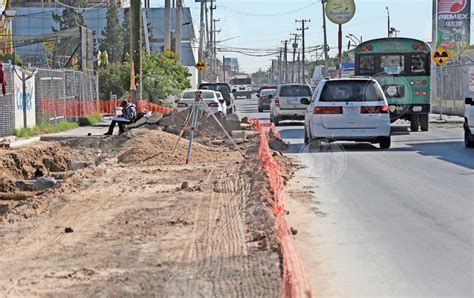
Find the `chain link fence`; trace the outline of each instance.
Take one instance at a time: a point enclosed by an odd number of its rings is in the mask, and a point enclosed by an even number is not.
[[[434,67],[432,74],[432,112],[442,114],[464,116],[464,107],[465,97],[469,97],[469,68],[474,68],[474,50],[469,50],[459,57],[449,62],[444,67]]]
[[[0,93],[0,104],[2,108],[0,112],[0,136],[6,136],[14,134],[15,129],[37,125],[45,123],[56,124],[62,121],[77,121],[81,118],[98,113],[98,83],[95,74],[72,70],[44,69],[31,68],[27,69],[14,68],[9,64],[4,64],[3,70],[7,86],[7,91],[5,95]],[[28,114],[32,109],[34,105],[33,117]],[[24,118],[19,120],[20,116]]]

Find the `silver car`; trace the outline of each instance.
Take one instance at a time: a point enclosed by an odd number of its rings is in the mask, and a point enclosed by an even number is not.
[[[307,106],[301,103],[302,99],[310,100],[312,96],[312,91],[310,86],[306,84],[279,84],[273,96],[269,95],[272,99],[270,106],[270,119],[277,127],[281,120],[304,120]]]

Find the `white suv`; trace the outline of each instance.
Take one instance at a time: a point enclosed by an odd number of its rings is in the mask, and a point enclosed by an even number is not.
[[[472,98],[466,98],[465,101],[465,113],[464,132],[465,130],[464,139],[465,147],[472,148],[474,148],[474,133],[473,135],[474,129],[474,102]]]
[[[272,99],[270,106],[270,121],[278,126],[281,120],[303,120],[306,112],[306,106],[300,102],[303,98],[309,100],[313,94],[310,86],[305,84],[279,84],[273,96],[267,96]]]
[[[313,143],[320,144],[321,140],[334,141],[359,141],[375,143],[379,143],[382,149],[389,148],[391,144],[390,123],[390,116],[387,101],[383,92],[377,81],[369,78],[346,78],[342,79],[325,79],[320,82],[315,90],[311,100],[306,99],[302,99],[300,103],[308,105],[305,117],[305,143]]]

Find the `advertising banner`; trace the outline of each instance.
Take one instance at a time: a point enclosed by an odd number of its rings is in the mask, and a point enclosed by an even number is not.
[[[442,48],[449,52],[451,58],[459,56],[463,51],[469,47],[470,41],[470,29],[471,7],[471,0],[437,0],[437,40],[436,48]]]

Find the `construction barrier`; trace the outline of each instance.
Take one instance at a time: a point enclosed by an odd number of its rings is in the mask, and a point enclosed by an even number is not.
[[[110,100],[88,101],[81,102],[69,99],[49,98],[43,97],[45,98],[41,98],[40,111],[41,113],[49,115],[50,117],[57,118],[61,117],[66,118],[76,118],[85,117],[97,114],[100,114],[104,116],[116,115],[119,104],[119,100]],[[129,100],[136,104],[138,112],[143,112],[147,111],[152,112],[157,112],[164,114],[171,112],[172,108],[162,106],[143,99],[138,99],[136,100]]]
[[[285,216],[286,202],[286,194],[284,181],[279,163],[274,158],[268,144],[268,134],[278,135],[273,124],[274,123],[262,123],[253,118],[250,122],[260,133],[260,138],[259,155],[262,161],[263,167],[269,179],[273,194],[274,205],[273,210],[276,217],[276,225],[277,237],[282,255],[283,265],[283,297],[312,297],[312,292],[304,265],[300,257],[291,231]]]

